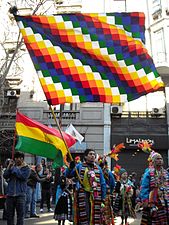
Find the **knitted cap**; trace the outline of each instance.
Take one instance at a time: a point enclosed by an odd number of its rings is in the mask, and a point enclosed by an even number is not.
[[[122,167],[119,171],[119,172],[120,177],[123,173],[128,172],[123,168]]]
[[[161,154],[158,153],[154,151],[152,151],[150,155],[150,159],[152,160],[153,163],[158,157],[162,157]]]

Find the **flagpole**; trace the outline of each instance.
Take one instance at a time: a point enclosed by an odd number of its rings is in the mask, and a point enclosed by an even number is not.
[[[16,133],[17,135],[16,131],[16,127],[15,126],[14,135],[14,136],[12,148],[12,159],[14,159],[15,148],[16,138]],[[17,116],[18,109],[16,109],[16,114]]]
[[[61,129],[62,126],[62,114],[64,106],[63,104],[60,104],[60,108],[59,119],[59,125]]]
[[[14,131],[14,136],[12,148],[12,159],[14,159],[15,148],[16,138],[16,128]]]
[[[55,122],[61,135],[61,136],[66,148],[71,161],[74,161],[71,154],[69,149],[65,140],[61,129],[58,122],[55,114],[50,104],[49,107],[51,111]],[[83,185],[82,181],[78,172],[77,168],[75,166],[75,171],[79,181],[81,184],[82,185]]]

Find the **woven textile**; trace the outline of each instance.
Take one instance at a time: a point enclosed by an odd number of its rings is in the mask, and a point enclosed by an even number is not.
[[[141,223],[141,225],[150,225],[148,224],[155,225],[167,225],[169,221],[169,179],[168,174],[166,170],[162,169],[161,174],[158,174],[158,170],[157,172],[153,167],[150,167],[149,170],[150,171],[149,174],[150,183],[149,184],[150,188],[149,197],[149,207],[143,209],[143,213]],[[154,213],[154,215],[152,209],[154,205],[155,206],[157,207],[157,212]],[[157,189],[157,193],[156,191],[153,191]],[[144,186],[141,187],[144,188]]]
[[[77,221],[77,225],[88,225],[90,219],[90,225],[99,225],[103,224],[101,220],[101,187],[99,182],[100,180],[100,174],[97,166],[95,164],[94,168],[93,168],[96,175],[98,182],[97,180],[98,187],[97,185],[98,196],[94,196],[94,194],[89,192],[83,191],[85,190],[81,187],[77,192],[77,204],[79,205],[76,205],[78,211],[77,218],[78,219],[73,222]],[[87,165],[86,163],[83,163],[82,167],[80,171],[80,176],[82,181],[83,181]]]
[[[149,55],[144,45],[145,39],[144,33],[145,29],[144,25],[145,21],[144,13],[118,13],[96,14],[68,14],[52,16],[16,16],[16,20],[24,39],[26,45],[38,74],[40,82],[49,104],[54,105],[68,103],[96,102],[119,103],[134,100],[145,94],[159,90],[164,85],[159,76],[153,63],[152,59]]]

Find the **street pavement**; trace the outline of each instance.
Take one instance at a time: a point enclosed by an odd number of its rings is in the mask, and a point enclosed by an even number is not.
[[[25,224],[23,225],[55,225],[53,224],[57,225],[58,223],[53,218],[53,213],[49,213],[44,211],[44,213],[39,213],[39,210],[37,210],[37,212],[40,217],[41,218],[31,218],[25,219]],[[140,225],[140,221],[141,215],[139,212],[137,215],[137,219],[135,219],[129,218],[128,221],[130,225]],[[2,217],[2,210],[0,210],[0,225],[6,225],[6,221],[1,219]],[[120,225],[121,220],[118,216],[115,220],[115,225]],[[71,223],[67,221],[66,221],[65,225],[71,225],[74,223]]]

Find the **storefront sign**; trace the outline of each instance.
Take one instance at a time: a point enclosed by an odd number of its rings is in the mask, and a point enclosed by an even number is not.
[[[125,140],[126,144],[128,144],[130,146],[136,146],[141,142],[146,141],[151,144],[154,145],[155,143],[156,142],[152,139],[148,139],[138,138],[134,138],[126,137],[126,142]]]
[[[114,135],[112,133],[111,138],[111,146],[113,146],[115,144],[124,143],[125,147],[131,149],[136,149],[138,145],[139,142],[146,141],[152,144],[152,148],[156,150],[156,149],[160,150],[164,150],[168,149],[168,136],[166,135],[157,135],[159,136],[151,135],[146,135],[148,136],[140,135],[129,135],[131,136]]]

